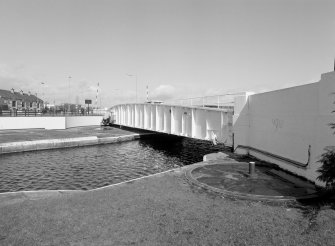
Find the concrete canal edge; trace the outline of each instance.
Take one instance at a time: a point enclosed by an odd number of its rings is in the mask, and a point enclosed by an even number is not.
[[[0,155],[3,154],[20,152],[31,151],[52,149],[73,147],[77,147],[94,145],[115,143],[129,141],[141,138],[142,137],[151,133],[135,133],[133,134],[114,137],[102,137],[100,138],[96,136],[82,137],[73,138],[51,139],[42,140],[24,141],[20,142],[0,143]]]
[[[190,186],[197,187],[211,193],[215,193],[222,197],[225,197],[235,199],[259,201],[265,202],[269,204],[276,204],[297,205],[299,200],[307,200],[319,198],[319,193],[295,197],[289,196],[282,196],[260,195],[251,194],[232,191],[220,188],[216,188],[203,182],[199,182],[192,174],[192,171],[199,167],[210,166],[213,164],[213,159],[212,160],[199,162],[184,166],[136,178],[100,187],[87,190],[39,190],[17,191],[0,193],[0,203],[15,203],[24,199],[28,199],[32,200],[54,196],[77,193],[86,193],[100,191],[109,192],[107,190],[130,184],[136,185],[138,181],[149,179],[156,177],[162,177],[169,174],[173,176],[178,175],[183,176]],[[214,158],[214,162],[224,165],[228,163],[240,163],[230,159],[218,159]],[[130,139],[129,134],[126,139]],[[212,155],[218,155],[216,153]]]
[[[87,193],[99,191],[103,191],[108,192],[109,189],[117,188],[126,185],[130,184],[137,185],[133,183],[143,180],[148,180],[154,177],[161,177],[168,174],[176,175],[177,174],[182,175],[191,166],[189,165],[184,166],[164,171],[132,179],[100,187],[87,190],[34,190],[12,191],[8,192],[0,193],[0,204],[12,204],[21,201],[25,199],[35,200],[43,198],[59,196],[64,194],[70,195],[76,193]],[[202,162],[196,163],[190,165],[200,166]]]

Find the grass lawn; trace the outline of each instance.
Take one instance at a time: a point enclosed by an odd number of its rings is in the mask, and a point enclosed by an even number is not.
[[[294,208],[283,205],[275,206],[253,201],[241,200],[232,200],[191,185],[185,179],[183,171],[179,170],[95,191],[77,192],[65,192],[0,195],[0,245],[335,245],[335,211],[329,206],[322,206],[318,208]]]

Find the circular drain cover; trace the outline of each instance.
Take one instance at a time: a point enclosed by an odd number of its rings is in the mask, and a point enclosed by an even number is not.
[[[256,166],[255,175],[251,177],[248,173],[249,169],[249,163],[229,162],[231,163],[215,164],[209,164],[201,166],[197,166],[186,171],[186,177],[193,183],[200,186],[217,192],[236,197],[264,200],[281,200],[285,201],[292,200],[313,198],[317,197],[316,187],[310,183],[290,174],[280,175],[282,171],[274,170],[273,172],[273,167],[261,166]]]

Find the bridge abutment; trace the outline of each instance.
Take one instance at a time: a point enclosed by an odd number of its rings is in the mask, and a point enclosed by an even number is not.
[[[179,136],[184,136],[197,139],[213,141],[214,138],[219,142],[229,146],[233,145],[235,152],[242,154],[249,154],[261,159],[277,164],[282,168],[322,185],[317,179],[317,170],[321,165],[318,161],[326,146],[334,144],[334,135],[328,124],[335,121],[335,115],[331,113],[335,108],[334,104],[335,80],[335,72],[322,74],[320,82],[258,94],[246,93],[234,96],[234,108],[222,107],[215,108],[199,106],[181,106],[161,104],[136,104],[118,105],[113,107],[117,124],[171,134]]]

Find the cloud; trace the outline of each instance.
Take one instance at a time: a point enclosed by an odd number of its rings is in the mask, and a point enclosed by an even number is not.
[[[11,64],[11,65],[0,63],[0,88],[10,90],[8,89],[14,88],[18,92],[21,88],[25,92],[32,91],[36,92],[40,86],[41,76],[35,72],[39,70],[34,67],[27,67],[26,65],[18,63],[19,64]]]
[[[158,87],[153,90],[150,96],[150,98],[157,100],[165,101],[171,99],[175,98],[176,92],[176,88],[171,85],[159,85]]]

